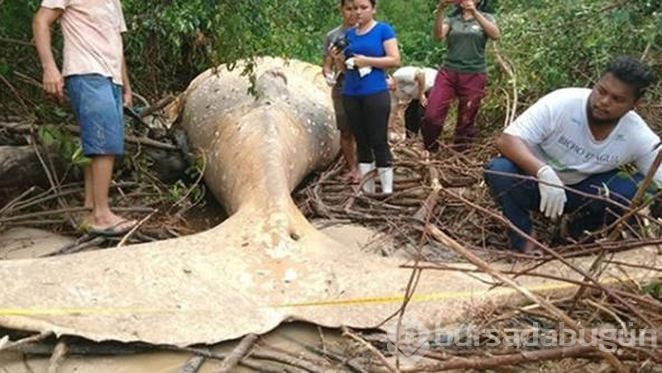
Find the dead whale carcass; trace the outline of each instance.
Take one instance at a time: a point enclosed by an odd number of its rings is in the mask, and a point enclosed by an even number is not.
[[[327,326],[374,327],[398,309],[411,271],[399,267],[403,260],[376,257],[339,244],[314,229],[293,204],[289,193],[307,172],[328,162],[338,151],[329,95],[315,66],[295,61],[266,58],[257,60],[257,98],[247,94],[248,78],[240,75],[241,69],[203,73],[181,97],[184,124],[192,145],[204,151],[210,166],[204,180],[232,214],[224,223],[205,232],[172,240],[54,258],[1,262],[0,321],[1,327],[79,336],[97,341],[111,340],[180,345],[220,342],[250,333],[264,333],[286,320],[301,319]],[[486,302],[494,304],[515,303],[521,298],[513,291],[490,287],[487,274],[470,277],[460,272],[425,272],[419,281],[418,294],[407,309],[425,324],[450,322],[465,317],[470,306]],[[539,278],[524,282],[532,289],[542,291],[568,290],[566,285]],[[658,258],[655,250],[628,251],[628,262],[651,263]],[[554,262],[539,269],[562,278],[581,278]],[[636,279],[650,274],[642,271],[629,275]],[[591,258],[575,260],[580,266]]]
[[[319,72],[319,67],[297,61],[285,62],[279,59],[263,58],[258,61],[254,72],[257,77],[256,86],[256,98],[248,94],[249,82],[242,74],[242,65],[230,71],[224,66],[217,71],[207,71],[193,81],[186,93],[182,122],[192,147],[208,152],[209,167],[205,177],[206,182],[217,198],[233,213],[248,204],[262,207],[289,201],[291,192],[307,174],[330,163],[339,151],[339,134],[335,127],[334,116],[327,87]]]

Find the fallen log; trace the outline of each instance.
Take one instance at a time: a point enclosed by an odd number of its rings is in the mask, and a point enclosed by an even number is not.
[[[32,146],[25,145],[23,146],[0,146],[0,175],[11,175],[11,177],[0,179],[0,187],[19,187],[36,185],[48,187],[49,183],[42,166]],[[149,161],[150,166],[149,170],[166,183],[170,183],[184,177],[188,162],[186,158],[177,146],[161,142],[145,137],[137,137],[127,134],[127,154],[135,154],[137,147]],[[31,130],[30,124],[17,122],[13,123],[0,122],[0,127],[12,133],[21,134],[28,134]],[[47,153],[55,165],[55,172],[61,174],[70,163],[56,149]],[[63,127],[66,131],[77,136],[81,133],[78,126],[68,125]]]
[[[41,186],[49,186],[48,180],[41,164],[32,146],[0,146],[0,175],[4,175],[0,179],[0,188],[12,187],[17,188],[34,185]],[[64,169],[64,160],[60,157],[56,155],[51,157],[57,171],[62,172]]]

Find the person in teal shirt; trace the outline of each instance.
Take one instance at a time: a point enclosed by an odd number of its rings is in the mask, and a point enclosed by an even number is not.
[[[475,135],[474,122],[484,95],[487,82],[486,47],[488,39],[497,40],[501,34],[493,17],[484,11],[487,6],[487,0],[463,0],[448,16],[444,16],[448,6],[456,1],[450,0],[439,0],[435,16],[433,33],[436,40],[447,40],[447,56],[438,73],[429,98],[423,121],[422,132],[425,148],[436,153],[439,147],[438,141],[451,103],[457,97],[459,101],[456,125],[453,144],[454,150],[465,151]]]

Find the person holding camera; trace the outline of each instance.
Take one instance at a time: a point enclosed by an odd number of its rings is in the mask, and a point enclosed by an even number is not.
[[[347,117],[342,102],[342,96],[344,77],[344,63],[335,61],[331,52],[339,53],[343,53],[347,46],[346,33],[355,23],[354,5],[353,0],[340,0],[339,8],[343,21],[341,25],[328,32],[326,36],[323,49],[324,55],[324,63],[322,69],[323,74],[327,82],[332,88],[332,98],[336,119],[336,125],[341,134],[341,150],[349,171],[349,178],[353,184],[359,183],[360,179],[356,157],[356,148],[354,136],[348,124]]]
[[[385,70],[399,66],[400,56],[395,33],[390,25],[375,20],[376,0],[353,0],[357,24],[355,28],[350,29],[347,34],[348,45],[343,56],[337,56],[345,62],[345,79],[343,91],[343,105],[356,140],[360,175],[364,177],[373,171],[376,166],[381,184],[381,192],[387,194],[392,193],[393,183],[392,155],[388,141],[388,125],[391,103]],[[375,183],[372,178],[363,181],[363,192],[375,193]]]
[[[593,231],[616,220],[623,212],[621,206],[628,206],[644,177],[654,165],[660,149],[660,139],[634,110],[648,87],[655,83],[654,72],[636,58],[620,57],[612,61],[592,88],[566,88],[553,91],[538,101],[507,127],[497,140],[497,148],[502,155],[490,161],[486,167],[485,180],[507,219],[517,228],[529,235],[534,235],[530,212],[537,209],[548,218],[555,219],[569,211],[573,215],[568,234],[576,240],[586,231]],[[511,229],[510,238],[513,251],[534,253],[533,242]],[[652,193],[657,188],[658,197],[651,211],[653,217],[661,217],[659,187],[662,183],[662,168],[657,168],[654,178],[655,185],[647,190]],[[637,166],[638,172],[630,176],[618,168],[631,163]],[[521,176],[534,176],[537,180],[526,179]],[[598,199],[589,196],[603,196]]]
[[[459,100],[453,146],[456,151],[465,151],[475,135],[474,123],[487,85],[486,46],[488,39],[497,40],[500,36],[500,31],[493,17],[485,11],[488,0],[439,0],[435,15],[433,35],[436,40],[447,40],[447,56],[437,75],[434,87],[431,92],[425,112],[422,130],[425,148],[434,152],[439,149],[438,142],[451,103],[456,96]],[[455,4],[455,9],[447,16],[443,16],[450,4]]]

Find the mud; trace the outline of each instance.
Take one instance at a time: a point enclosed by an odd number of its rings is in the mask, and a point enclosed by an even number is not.
[[[102,372],[125,373],[143,373],[148,372],[169,373],[179,373],[193,354],[187,353],[162,352],[118,356],[67,356],[58,369],[58,373],[97,373]],[[314,325],[303,323],[288,323],[261,337],[256,344],[258,350],[265,345],[270,352],[279,349],[308,360],[317,361],[320,357],[301,346],[306,345],[320,347],[324,337],[324,345],[328,351],[342,354],[345,347],[338,331],[326,329],[319,329]],[[21,373],[46,372],[49,366],[49,356],[25,356],[19,353],[0,354],[0,372]],[[220,366],[220,360],[206,359],[198,373],[212,373]],[[210,350],[217,353],[230,353],[238,342],[230,341],[216,346]],[[285,366],[274,362],[260,361],[264,365],[271,368],[284,370]],[[253,372],[255,371],[239,365],[232,372]]]

